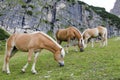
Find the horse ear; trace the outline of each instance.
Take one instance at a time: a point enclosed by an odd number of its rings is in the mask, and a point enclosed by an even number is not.
[[[63,48],[61,48],[61,57],[63,57],[64,59],[65,53],[65,52]]]

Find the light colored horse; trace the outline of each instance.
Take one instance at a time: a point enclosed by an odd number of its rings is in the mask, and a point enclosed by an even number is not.
[[[28,61],[26,65],[22,68],[22,71],[25,72],[25,70],[31,61],[32,54],[35,53],[34,61],[32,67],[31,71],[33,71],[31,72],[35,74],[38,72],[35,69],[35,67],[37,59],[39,53],[42,49],[46,49],[50,51],[54,54],[54,59],[61,65],[59,66],[64,66],[64,61],[63,59],[65,55],[65,52],[63,48],[54,40],[46,34],[42,32],[37,32],[33,33],[28,33],[14,34],[9,37],[6,43],[6,51],[4,60],[3,71],[5,71],[9,74],[10,73],[9,66],[9,60],[16,52],[16,51],[20,50],[26,52],[28,52]]]
[[[81,52],[85,51],[84,50],[84,45],[83,47],[84,43],[83,38],[81,33],[77,28],[73,27],[69,26],[71,27],[69,27],[65,29],[59,29],[56,33],[56,39],[59,44],[63,43],[61,42],[63,41],[67,42],[67,47],[71,46],[70,45],[70,41],[75,40],[79,41],[77,43],[77,44],[80,49]],[[67,52],[68,54],[68,50],[67,48]]]
[[[99,36],[101,37],[101,46],[105,46],[106,45],[107,47],[107,28],[100,26],[97,27],[92,29],[87,29],[83,32],[82,36],[83,34],[83,38],[85,42],[83,43],[85,43],[84,47],[87,47],[88,40],[91,39],[92,39],[92,48],[94,46],[93,43],[94,42],[92,38],[95,38]]]

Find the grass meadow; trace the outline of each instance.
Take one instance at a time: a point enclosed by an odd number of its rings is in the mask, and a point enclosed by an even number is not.
[[[1,68],[0,75],[0,80],[120,80],[120,38],[115,37],[108,40],[108,46],[106,47],[100,48],[99,43],[95,43],[95,47],[93,49],[89,43],[88,47],[87,47],[84,52],[78,52],[74,51],[74,47],[69,47],[69,53],[67,54],[66,55],[64,59],[65,63],[65,66],[63,67],[59,67],[58,63],[54,60],[53,55],[52,53],[46,50],[43,50],[39,55],[38,60],[36,65],[36,69],[38,72],[39,73],[35,75],[31,73],[32,61],[31,63],[26,70],[26,73],[22,73],[21,71],[22,67],[26,64],[27,60],[27,53],[18,51],[10,60],[10,66],[11,74],[7,75],[7,74],[2,72],[2,67],[4,58],[5,46],[5,41],[1,41],[0,44],[0,70]]]

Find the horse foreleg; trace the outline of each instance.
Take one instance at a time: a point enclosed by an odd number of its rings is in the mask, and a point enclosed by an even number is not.
[[[107,38],[104,38],[103,41],[103,46],[107,46]]]
[[[32,67],[31,71],[32,71],[33,74],[37,74],[37,70],[36,72],[35,67],[37,60],[37,59],[39,52],[35,53],[34,61]]]
[[[85,39],[84,42],[84,48],[88,47],[87,46],[87,39]]]
[[[28,55],[28,61],[24,67],[23,65],[22,72],[26,72],[25,71],[31,61],[32,53],[33,55],[33,50],[29,50]]]
[[[94,39],[91,39],[92,49],[94,46]]]

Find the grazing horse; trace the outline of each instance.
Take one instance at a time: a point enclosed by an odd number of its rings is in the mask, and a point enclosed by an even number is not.
[[[9,60],[15,53],[16,52],[19,50],[23,51],[24,52],[28,52],[28,61],[26,65],[22,68],[22,71],[25,72],[25,70],[30,62],[31,62],[31,58],[33,53],[35,53],[34,61],[31,69],[32,73],[36,74],[38,72],[35,69],[35,67],[37,59],[39,53],[42,49],[46,49],[50,51],[54,54],[54,59],[61,65],[59,66],[64,66],[64,61],[63,59],[65,55],[65,52],[63,48],[54,40],[46,34],[42,32],[35,32],[33,33],[25,33],[17,34],[17,33],[10,36],[7,41],[6,44],[6,51],[4,60],[3,71],[5,71],[9,74],[10,73],[9,66]]]
[[[70,45],[70,41],[78,39],[77,40],[79,41],[77,42],[79,49],[80,47],[80,51],[83,52],[84,50],[83,51],[84,45],[83,47],[84,43],[83,38],[81,33],[80,32],[77,28],[73,27],[69,26],[71,27],[69,27],[65,29],[61,29],[57,30],[56,35],[56,39],[59,44],[63,43],[62,42],[62,41],[66,41],[67,43],[67,47],[71,46]],[[68,50],[67,48],[67,52],[68,54]]]
[[[97,27],[92,29],[87,29],[83,32],[82,36],[83,34],[83,38],[85,42],[84,41],[85,45],[84,47],[87,47],[87,42],[88,44],[89,39],[99,37],[101,37],[101,46],[105,46],[106,45],[107,47],[107,28],[100,26]],[[93,39],[92,41],[92,48],[93,46]]]

